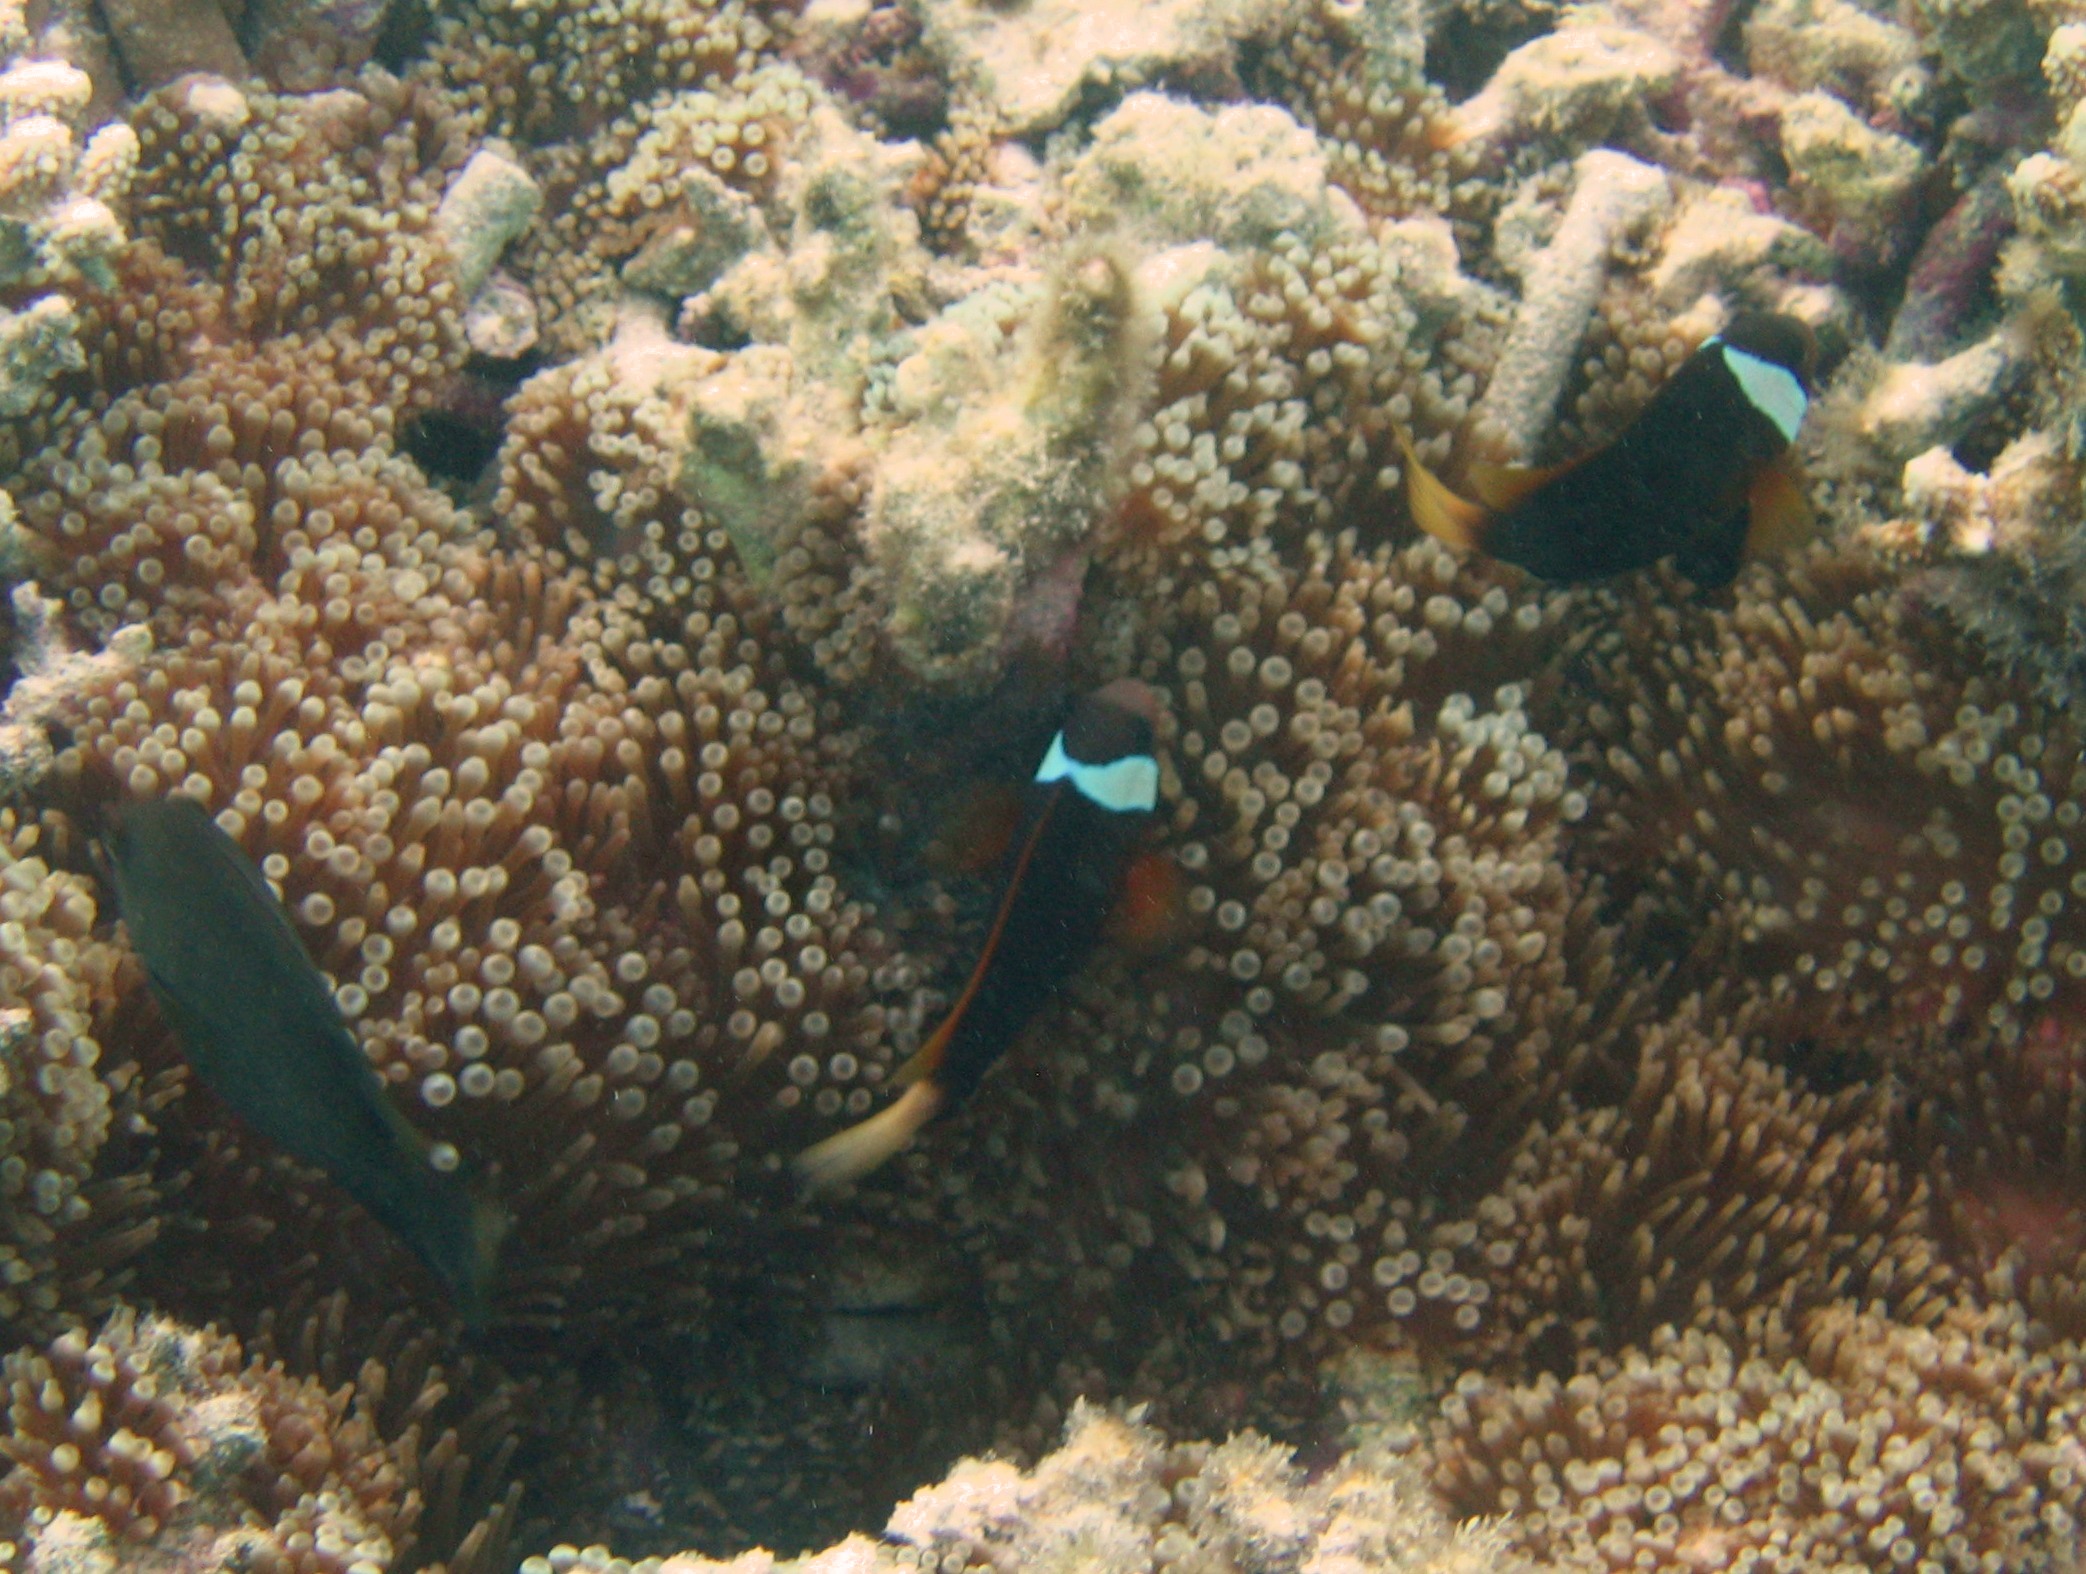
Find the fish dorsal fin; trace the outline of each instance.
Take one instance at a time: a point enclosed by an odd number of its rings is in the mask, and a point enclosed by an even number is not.
[[[1786,451],[1756,472],[1748,491],[1749,519],[1744,546],[1748,557],[1777,556],[1792,550],[1810,539],[1815,530],[1815,517],[1809,502],[1805,479],[1794,453]]]
[[[1396,435],[1405,461],[1407,503],[1414,522],[1429,535],[1461,552],[1481,551],[1493,517],[1491,509],[1456,495],[1419,460],[1408,436],[1401,431]]]
[[[1468,485],[1479,501],[1488,508],[1504,514],[1562,475],[1574,468],[1580,461],[1575,459],[1561,464],[1543,467],[1509,466],[1474,461],[1467,471]]]

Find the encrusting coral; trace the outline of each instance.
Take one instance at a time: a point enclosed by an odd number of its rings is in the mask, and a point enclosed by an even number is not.
[[[489,1568],[501,1545],[613,1540],[648,1569],[889,1525],[813,1566],[1641,1567],[2054,1568],[2075,1532],[2086,1256],[2081,1035],[2078,446],[2081,22],[2054,7],[1922,5],[1916,27],[1853,4],[1523,6],[1163,5],[1069,29],[1059,7],[553,0],[539,6],[249,7],[220,77],[158,70],[132,10],[0,17],[0,404],[8,691],[0,752],[0,1318],[11,1337],[10,1567]],[[504,1216],[490,1330],[467,1334],[396,1242],[329,1185],[240,1128],[190,1074],[125,942],[93,844],[125,802],[174,792],[200,799],[272,883],[390,1096]],[[1749,309],[1802,319],[1821,353],[1803,451],[1826,540],[1702,596],[1662,569],[1567,592],[1413,535],[1400,438],[1452,480],[1481,460],[1563,461],[1615,436],[1709,336]],[[1157,694],[1160,812],[1119,936],[1034,1019],[975,1097],[855,1189],[807,1202],[788,1180],[797,1153],[876,1110],[986,943],[990,861],[957,829],[972,788],[1030,777],[1065,697],[1128,676]],[[618,1568],[565,1545],[527,1568]]]

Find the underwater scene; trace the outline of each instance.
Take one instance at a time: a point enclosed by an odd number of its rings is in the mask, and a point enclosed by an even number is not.
[[[1856,1574],[2077,1574],[2086,1567],[2086,683],[2086,3],[2052,0],[0,0],[0,1574]]]

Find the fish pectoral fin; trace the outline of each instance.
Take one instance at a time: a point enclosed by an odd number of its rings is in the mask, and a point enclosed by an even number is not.
[[[1114,906],[1110,910],[1104,928],[1104,937],[1113,943],[1135,949],[1151,949],[1163,944],[1175,927],[1181,912],[1179,868],[1165,852],[1153,849],[1136,857],[1125,870]]]
[[[936,873],[968,877],[982,876],[997,867],[1003,860],[1019,829],[1023,806],[1022,788],[1005,782],[983,782],[958,792],[942,824],[924,850],[925,862]]]
[[[1415,523],[1428,534],[1459,551],[1470,552],[1481,551],[1493,517],[1491,510],[1454,493],[1419,460],[1409,438],[1402,430],[1396,435],[1405,460],[1407,505]]]
[[[1473,462],[1468,469],[1466,479],[1477,500],[1486,507],[1501,513],[1510,510],[1576,466],[1580,461],[1575,459],[1558,465],[1536,468]]]
[[[946,1103],[946,1092],[933,1081],[918,1081],[882,1111],[804,1150],[792,1163],[792,1170],[806,1198],[827,1192],[868,1175],[908,1145]]]
[[[1807,495],[1807,483],[1793,451],[1786,451],[1756,472],[1748,491],[1749,520],[1743,546],[1749,558],[1784,554],[1808,541],[1815,532],[1816,520]]]

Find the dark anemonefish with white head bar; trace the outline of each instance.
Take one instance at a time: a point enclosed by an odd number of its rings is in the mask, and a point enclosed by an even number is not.
[[[1783,551],[1808,537],[1813,520],[1791,446],[1807,410],[1814,351],[1810,332],[1801,321],[1779,314],[1745,313],[1703,343],[1611,444],[1563,465],[1540,469],[1473,465],[1468,479],[1475,499],[1458,496],[1419,462],[1403,433],[1408,503],[1416,524],[1450,546],[1513,563],[1548,581],[1581,583],[1629,572],[1671,557],[1682,574],[1706,589],[1729,584],[1744,559]]]
[[[1034,775],[1020,824],[1009,847],[1002,890],[978,960],[946,1019],[894,1079],[905,1091],[887,1108],[801,1153],[792,1167],[807,1193],[828,1190],[866,1175],[902,1149],[935,1115],[964,1101],[1101,939],[1145,840],[1157,804],[1159,773],[1154,744],[1159,701],[1145,684],[1123,678],[1077,700]]]

